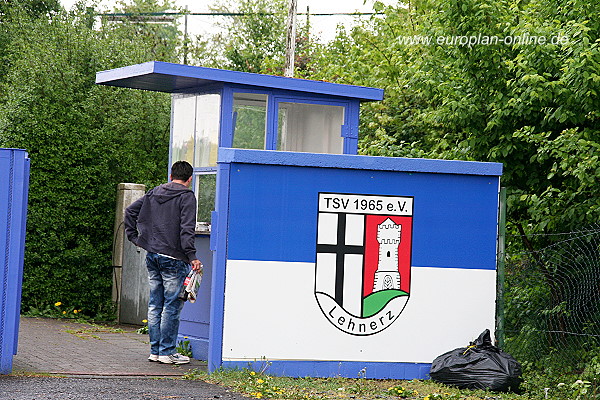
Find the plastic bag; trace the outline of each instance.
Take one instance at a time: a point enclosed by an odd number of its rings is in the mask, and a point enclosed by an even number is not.
[[[431,380],[464,389],[479,389],[495,391],[518,391],[521,380],[521,365],[510,355],[492,345],[490,332],[487,328],[478,338],[467,347],[455,349],[439,356],[433,361],[430,374]]]

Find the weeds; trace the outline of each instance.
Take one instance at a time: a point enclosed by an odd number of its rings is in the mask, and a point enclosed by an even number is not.
[[[189,340],[183,340],[184,341],[179,341],[176,347],[176,351],[180,354],[189,357],[193,357],[193,353],[191,345]],[[184,339],[187,339],[187,337],[184,337]]]
[[[95,333],[124,333],[123,329],[101,325],[94,324],[86,321],[76,321],[88,326],[83,326],[78,329],[68,329],[64,331],[68,333],[72,334],[82,339],[86,339],[91,338],[100,339]]]
[[[149,322],[145,319],[143,319],[142,322],[144,325],[138,329],[137,328],[136,333],[141,334],[148,334],[148,329],[147,322]]]
[[[422,400],[585,400],[600,400],[595,384],[585,380],[574,380],[569,383],[552,384],[552,387],[528,384],[523,394],[507,393],[498,393],[480,390],[461,390],[428,380],[384,380],[366,379],[362,373],[355,379],[338,377],[328,378],[295,378],[271,376],[266,373],[266,368],[256,371],[247,368],[243,369],[220,369],[210,373],[197,370],[190,370],[183,379],[199,379],[211,383],[225,386],[236,392],[259,399],[310,400],[391,400],[401,399]]]
[[[86,314],[86,310],[81,308],[67,305],[60,301],[53,303],[53,304],[38,308],[32,306],[25,312],[22,315],[26,317],[41,318],[72,319],[86,321],[94,321],[98,322],[105,321],[114,321],[116,318],[116,306],[112,303],[104,308],[100,307],[95,313],[93,317]],[[87,314],[90,314],[88,309]]]

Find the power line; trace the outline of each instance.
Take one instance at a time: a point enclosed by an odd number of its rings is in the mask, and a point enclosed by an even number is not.
[[[278,13],[250,13],[228,12],[137,12],[135,13],[97,13],[98,16],[119,17],[142,16],[183,16],[187,15],[192,16],[264,16],[281,15]],[[381,12],[375,12],[329,13],[312,13],[300,12],[296,15],[321,16],[360,16],[383,15],[385,14]]]

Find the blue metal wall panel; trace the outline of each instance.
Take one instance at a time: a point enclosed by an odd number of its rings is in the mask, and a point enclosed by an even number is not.
[[[18,191],[19,195],[15,200],[20,202],[20,215],[15,216],[21,220],[16,220],[19,224],[17,231],[21,236],[17,239],[18,245],[18,254],[16,254],[16,258],[18,266],[14,272],[16,278],[14,282],[16,289],[14,305],[15,309],[14,324],[14,334],[13,354],[16,355],[18,347],[18,335],[20,323],[20,316],[22,291],[23,271],[24,265],[25,247],[26,227],[30,169],[30,161],[25,151],[22,151],[17,158],[18,162],[16,172],[16,181],[19,182],[18,186],[20,190]]]
[[[495,269],[498,190],[502,165],[490,163],[449,162],[440,160],[385,159],[374,157],[341,156],[221,149],[216,202],[217,224],[213,226],[213,241],[216,249],[212,285],[212,303],[209,348],[209,371],[221,367],[248,367],[248,361],[222,361],[224,293],[227,260],[248,260],[314,262],[319,192],[414,196],[413,266]],[[404,379],[427,378],[431,365],[427,363],[269,360],[269,373],[290,376],[357,376],[366,371],[366,377]],[[261,367],[258,360],[254,368]]]
[[[209,247],[210,237],[205,235],[197,235],[195,243],[198,256],[204,266],[203,278],[196,303],[186,302],[181,312],[179,334],[180,332],[180,340],[189,340],[191,344],[194,358],[201,360],[208,360],[208,349],[210,318],[211,302],[212,262],[212,252]]]
[[[387,195],[414,196],[413,266],[495,269],[496,251],[497,210],[489,204],[497,204],[499,181],[498,176],[455,175],[359,170],[341,170],[326,168],[310,168],[283,166],[270,166],[234,163],[231,167],[231,185],[230,206],[231,210],[229,226],[228,259],[311,262],[315,260],[316,234],[317,196],[319,192],[353,193]],[[295,242],[294,247],[289,245],[291,239]]]
[[[212,224],[212,234],[217,238],[213,239],[217,249],[214,255],[212,266],[213,273],[211,283],[211,302],[209,335],[208,354],[208,367],[209,371],[213,371],[222,365],[222,349],[223,339],[225,278],[227,246],[229,198],[230,184],[230,164],[219,164],[217,178],[217,189],[215,205],[216,212],[212,214],[216,217],[216,223]]]
[[[237,163],[312,167],[344,169],[355,169],[377,171],[419,172],[423,173],[494,176],[498,177],[502,175],[503,165],[499,163],[452,160],[426,159],[379,157],[371,157],[355,155],[343,155],[289,152],[280,151],[270,152],[256,150],[225,148],[219,148],[218,162],[225,163]]]
[[[24,246],[27,196],[29,172],[29,161],[25,150],[11,149],[0,149],[0,271],[0,373],[7,374],[12,371],[12,358],[17,349],[21,292]]]
[[[224,368],[248,368],[256,370],[265,370],[269,374],[277,376],[300,377],[359,377],[379,379],[429,379],[429,374],[432,364],[424,363],[362,362],[338,361],[293,361],[269,360],[268,367],[265,361],[246,362],[228,361],[223,363]]]

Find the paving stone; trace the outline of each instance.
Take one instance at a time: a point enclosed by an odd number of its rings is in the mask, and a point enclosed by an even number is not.
[[[179,377],[193,369],[206,370],[206,362],[192,359],[190,364],[176,366],[150,362],[147,359],[149,352],[148,336],[136,333],[137,327],[127,326],[110,327],[100,330],[98,326],[66,320],[21,317],[20,324],[18,350],[13,359],[13,374],[33,373],[72,376],[120,376]]]

